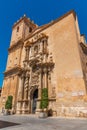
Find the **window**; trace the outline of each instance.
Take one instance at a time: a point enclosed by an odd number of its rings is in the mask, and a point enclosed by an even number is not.
[[[14,64],[16,67],[17,63],[17,59],[19,58],[15,57]]]
[[[33,32],[32,31],[32,28],[30,26],[29,28],[29,33]]]
[[[19,25],[17,28],[17,32],[19,32]]]

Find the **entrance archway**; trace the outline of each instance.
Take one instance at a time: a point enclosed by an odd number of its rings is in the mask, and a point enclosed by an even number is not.
[[[37,103],[38,93],[38,89],[37,89],[33,92],[32,99],[32,113],[34,114],[36,110]]]

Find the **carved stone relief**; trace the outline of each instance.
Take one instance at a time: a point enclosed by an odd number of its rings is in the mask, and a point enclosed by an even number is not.
[[[52,53],[48,54],[48,39],[47,41],[48,37],[44,34],[42,34],[38,35],[38,33],[32,41],[33,42],[30,46],[29,53],[27,48],[26,50],[26,54],[25,58],[28,57],[28,59],[24,61],[24,66],[23,70],[25,75],[24,78],[24,88],[22,94],[24,94],[23,98],[23,102],[25,102],[31,99],[31,95],[32,95],[34,90],[37,89],[38,89],[38,92],[39,96],[37,97],[41,98],[41,90],[44,86],[45,88],[51,85],[49,85],[51,82],[50,83],[51,79],[51,73],[54,65],[53,60]],[[51,90],[52,93],[51,94],[54,99],[56,94],[55,91],[55,87],[52,87]],[[19,93],[19,98],[21,97],[21,93]],[[28,56],[29,54],[29,58]],[[27,46],[28,48],[28,45]],[[26,99],[28,100],[25,100]]]
[[[37,71],[33,71],[35,72],[32,72],[31,77],[30,86],[33,86],[38,84],[39,82],[39,76]]]

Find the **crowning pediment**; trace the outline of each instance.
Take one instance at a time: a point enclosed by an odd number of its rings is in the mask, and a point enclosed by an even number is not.
[[[48,36],[46,34],[42,33],[36,33],[33,38],[29,41],[29,39],[26,43],[25,41],[25,47],[31,46],[33,44],[37,42],[43,40],[41,39],[46,38],[47,40]]]

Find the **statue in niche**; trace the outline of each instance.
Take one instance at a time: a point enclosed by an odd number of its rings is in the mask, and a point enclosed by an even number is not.
[[[35,55],[38,54],[38,48],[37,44],[34,48],[34,53]]]
[[[39,63],[42,63],[43,59],[43,56],[41,54],[39,57]]]
[[[37,84],[39,81],[39,77],[37,73],[32,73],[31,80],[32,85],[33,84]]]
[[[39,73],[38,75],[39,67],[36,65],[35,64],[32,68],[31,79],[31,84],[37,84],[39,81]]]

